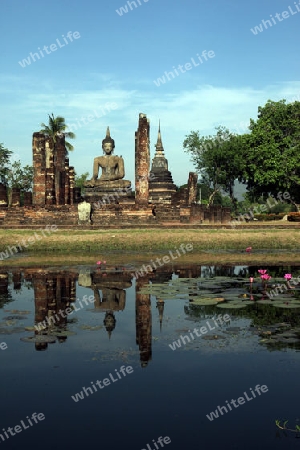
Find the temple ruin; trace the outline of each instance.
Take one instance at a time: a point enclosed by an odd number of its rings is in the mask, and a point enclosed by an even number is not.
[[[111,135],[111,131],[108,126],[102,144],[103,156],[94,157],[92,179],[85,182],[85,193],[82,197],[80,188],[75,187],[74,177],[75,173],[74,167],[70,167],[63,134],[55,140],[39,132],[33,133],[32,148],[34,176],[32,193],[25,193],[22,207],[20,205],[20,189],[13,189],[11,205],[8,205],[6,187],[0,184],[0,226],[7,228],[33,227],[50,224],[55,224],[59,227],[99,228],[113,226],[164,226],[213,223],[226,224],[230,221],[230,209],[218,205],[208,208],[197,203],[197,174],[191,171],[187,176],[187,187],[179,190],[173,181],[172,175],[168,168],[168,163],[162,141],[160,122],[152,163],[150,156],[150,122],[145,113],[139,114],[138,127],[135,133],[135,195],[133,195],[130,181],[124,179],[126,166],[122,157],[114,154],[115,142]]]

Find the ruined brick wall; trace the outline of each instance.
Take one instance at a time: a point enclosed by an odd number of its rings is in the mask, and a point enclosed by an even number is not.
[[[135,199],[137,207],[147,207],[149,200],[149,183],[148,179],[150,167],[150,123],[145,114],[139,114],[139,124],[137,132],[135,134],[135,185],[136,197]]]
[[[65,140],[65,136],[58,136],[56,139],[55,147],[52,139],[40,133],[33,133],[33,166],[34,170],[33,189],[33,205],[42,207],[46,205],[60,205],[73,204],[74,198],[74,168],[69,168],[69,160],[66,156]]]

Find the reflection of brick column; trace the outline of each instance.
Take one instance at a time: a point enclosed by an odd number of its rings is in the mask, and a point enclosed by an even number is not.
[[[36,324],[43,321],[46,318],[48,309],[47,294],[46,280],[45,276],[40,276],[34,275],[32,281],[34,290],[35,308],[35,322]],[[38,331],[36,331],[37,335]]]
[[[20,290],[21,288],[22,276],[21,272],[17,271],[19,272],[13,272],[12,275],[13,286],[14,290]]]
[[[148,177],[150,166],[150,123],[145,114],[139,114],[139,124],[137,132],[135,134],[135,189],[136,193],[135,202],[137,206],[147,206],[149,198],[149,186]]]
[[[1,272],[0,275],[0,294],[4,299],[8,294],[8,273],[6,272]]]
[[[139,346],[141,367],[146,367],[148,363],[152,358],[152,322],[151,305],[150,294],[139,294],[138,292],[144,284],[148,282],[148,278],[144,277],[144,278],[136,280],[136,342]]]
[[[46,166],[45,147],[45,136],[37,132],[33,134],[33,141],[32,145],[33,149],[33,167],[34,171],[33,182],[33,205],[40,206],[45,206],[45,170]]]

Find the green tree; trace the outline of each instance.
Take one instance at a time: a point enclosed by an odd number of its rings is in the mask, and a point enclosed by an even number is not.
[[[0,143],[0,182],[6,184],[7,182],[7,178],[10,167],[10,158],[13,153],[13,152],[4,147],[4,145]]]
[[[60,116],[54,117],[53,112],[52,115],[48,115],[49,117],[49,124],[47,125],[43,123],[41,125],[42,129],[39,131],[48,137],[52,138],[54,145],[54,150],[56,143],[57,137],[64,135],[67,139],[75,139],[76,135],[72,132],[67,131],[68,126],[65,123],[65,119]],[[67,141],[65,141],[65,145],[68,152],[74,150],[74,147]]]
[[[89,175],[89,172],[85,172],[79,176],[76,174],[75,175],[75,186],[81,188],[81,194],[85,193],[84,192],[84,182],[88,179]]]
[[[31,191],[33,186],[33,167],[28,165],[27,165],[22,168],[20,161],[14,161],[10,166],[7,175],[6,181],[9,188],[18,188],[24,192]]]
[[[201,176],[202,182],[212,188],[208,201],[209,205],[213,204],[215,196],[222,191],[228,193],[234,207],[236,203],[234,195],[234,183],[241,173],[241,159],[240,155],[241,143],[241,138],[222,126],[216,127],[216,135],[200,136],[198,131],[191,131],[184,141],[183,146],[186,152],[190,153],[191,159],[195,166],[197,171]]]
[[[247,188],[253,199],[262,196],[266,197],[271,194],[276,197],[279,191],[287,191],[293,199],[292,202],[296,205],[300,203],[300,101],[287,104],[285,99],[277,102],[269,100],[265,106],[258,108],[258,120],[250,119],[250,134],[242,136],[243,159],[243,167],[241,175],[242,180],[247,183]]]

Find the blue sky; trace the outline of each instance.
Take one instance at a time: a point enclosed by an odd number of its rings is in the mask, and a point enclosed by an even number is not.
[[[289,101],[300,100],[299,57],[300,5],[292,0],[272,0],[244,2],[233,0],[135,0],[137,7],[123,0],[72,0],[53,0],[49,3],[42,0],[0,0],[1,27],[0,36],[1,65],[0,70],[1,125],[0,130],[0,142],[18,155],[23,164],[32,164],[32,132],[39,131],[41,122],[47,122],[49,112],[65,117],[67,124],[76,124],[76,119],[84,118],[75,131],[77,138],[72,143],[76,148],[70,155],[70,163],[79,175],[87,170],[91,175],[93,158],[102,154],[101,143],[108,124],[116,144],[115,153],[124,157],[126,178],[134,182],[134,133],[137,129],[139,112],[147,114],[151,128],[151,159],[154,154],[159,118],[161,122],[162,138],[174,182],[179,185],[187,182],[188,172],[195,169],[181,146],[190,130],[199,130],[202,135],[212,134],[216,126],[223,125],[236,132],[246,132],[249,119],[257,117],[257,108],[269,99],[276,101],[285,98]],[[270,14],[273,18],[272,28],[267,22],[255,36],[252,30],[264,20],[271,19]],[[154,81],[165,76],[165,82],[157,86]],[[39,51],[43,52],[39,59],[29,55]],[[120,8],[126,5],[128,12],[121,15]],[[197,54],[201,57],[202,51],[206,51],[201,64]],[[165,71],[174,73],[167,80]],[[31,64],[21,64],[26,58]]]

